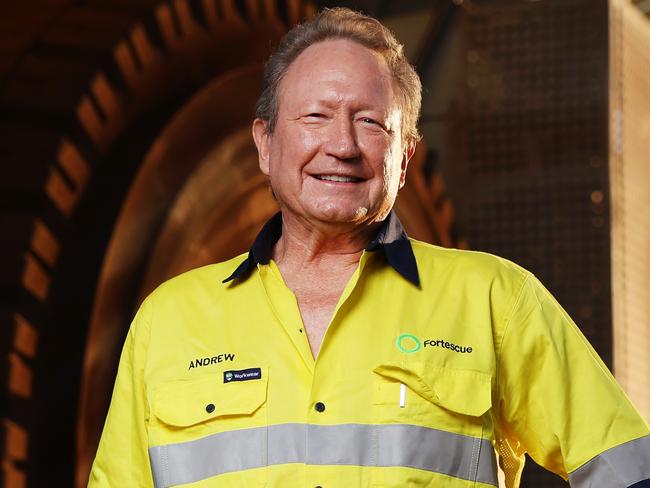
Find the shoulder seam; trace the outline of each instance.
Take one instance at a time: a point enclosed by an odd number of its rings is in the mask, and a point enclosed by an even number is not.
[[[531,277],[531,273],[527,271],[524,271],[523,276],[524,276],[518,289],[513,295],[512,305],[509,306],[506,313],[503,317],[503,323],[502,331],[498,337],[498,343],[495,343],[495,357],[496,361],[495,366],[495,392],[497,395],[500,390],[500,362],[499,358],[501,354],[501,349],[515,310],[518,306],[522,299],[524,287]],[[497,414],[501,419],[501,405],[499,405]]]
[[[502,332],[499,337],[499,341],[498,344],[495,344],[497,350],[496,351],[497,355],[499,355],[502,344],[503,343],[511,322],[515,310],[519,304],[522,298],[525,285],[530,281],[532,275],[529,271],[524,271],[523,274],[524,278],[515,294],[513,294],[514,299],[511,306],[508,309],[502,320],[503,320],[504,324],[502,328]]]

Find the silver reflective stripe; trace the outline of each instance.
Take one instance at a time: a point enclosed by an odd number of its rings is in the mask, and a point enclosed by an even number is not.
[[[310,465],[346,465],[386,467],[409,467],[443,474],[470,481],[477,481],[497,486],[495,461],[491,441],[418,426],[395,424],[378,425],[348,424],[325,426],[306,424],[281,424],[267,427],[238,430],[215,434],[198,440],[162,446],[151,447],[149,451],[155,486],[161,488],[198,481],[224,473],[280,464],[303,463]]]
[[[148,448],[154,481],[156,488],[167,487],[197,481],[227,472],[238,471],[260,467],[266,465],[266,447],[267,428],[253,428],[225,432],[188,442]]]
[[[306,464],[321,465],[347,465],[393,467],[410,467],[444,474],[463,479],[497,485],[494,454],[490,440],[465,436],[419,426],[396,424],[373,425],[359,424],[345,424],[332,426],[307,425],[310,447],[306,460]]]
[[[612,448],[600,454],[569,474],[569,480],[572,488],[627,488],[643,480],[650,479],[650,435],[648,435]]]

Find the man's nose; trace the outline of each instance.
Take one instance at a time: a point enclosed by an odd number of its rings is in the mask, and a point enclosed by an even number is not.
[[[346,117],[336,118],[333,124],[328,138],[326,150],[328,154],[342,160],[351,160],[359,157],[360,151],[358,144],[356,131],[352,120]]]

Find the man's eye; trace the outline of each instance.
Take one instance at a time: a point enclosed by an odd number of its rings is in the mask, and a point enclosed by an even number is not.
[[[385,126],[380,122],[375,119],[368,117],[364,117],[360,119],[362,123],[372,129],[376,130],[380,129],[385,131],[387,130]]]
[[[306,117],[313,118],[323,118],[324,116],[323,114],[319,113],[311,113],[306,116]]]
[[[381,126],[381,124],[372,118],[365,117],[361,119],[363,123],[369,124]]]

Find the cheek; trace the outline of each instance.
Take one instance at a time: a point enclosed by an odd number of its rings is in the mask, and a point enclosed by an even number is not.
[[[308,130],[300,133],[299,135],[293,143],[295,144],[296,150],[306,155],[309,155],[317,152],[321,142],[322,136],[318,131],[314,130]]]
[[[274,153],[276,162],[276,167],[282,166],[285,171],[291,167],[300,168],[305,165],[318,150],[320,144],[318,135],[312,131],[296,131],[283,137],[276,141],[276,145]]]
[[[397,190],[399,187],[402,175],[402,167],[401,169],[402,156],[400,152],[400,148],[395,148],[386,154],[384,166],[385,185],[390,191]]]

